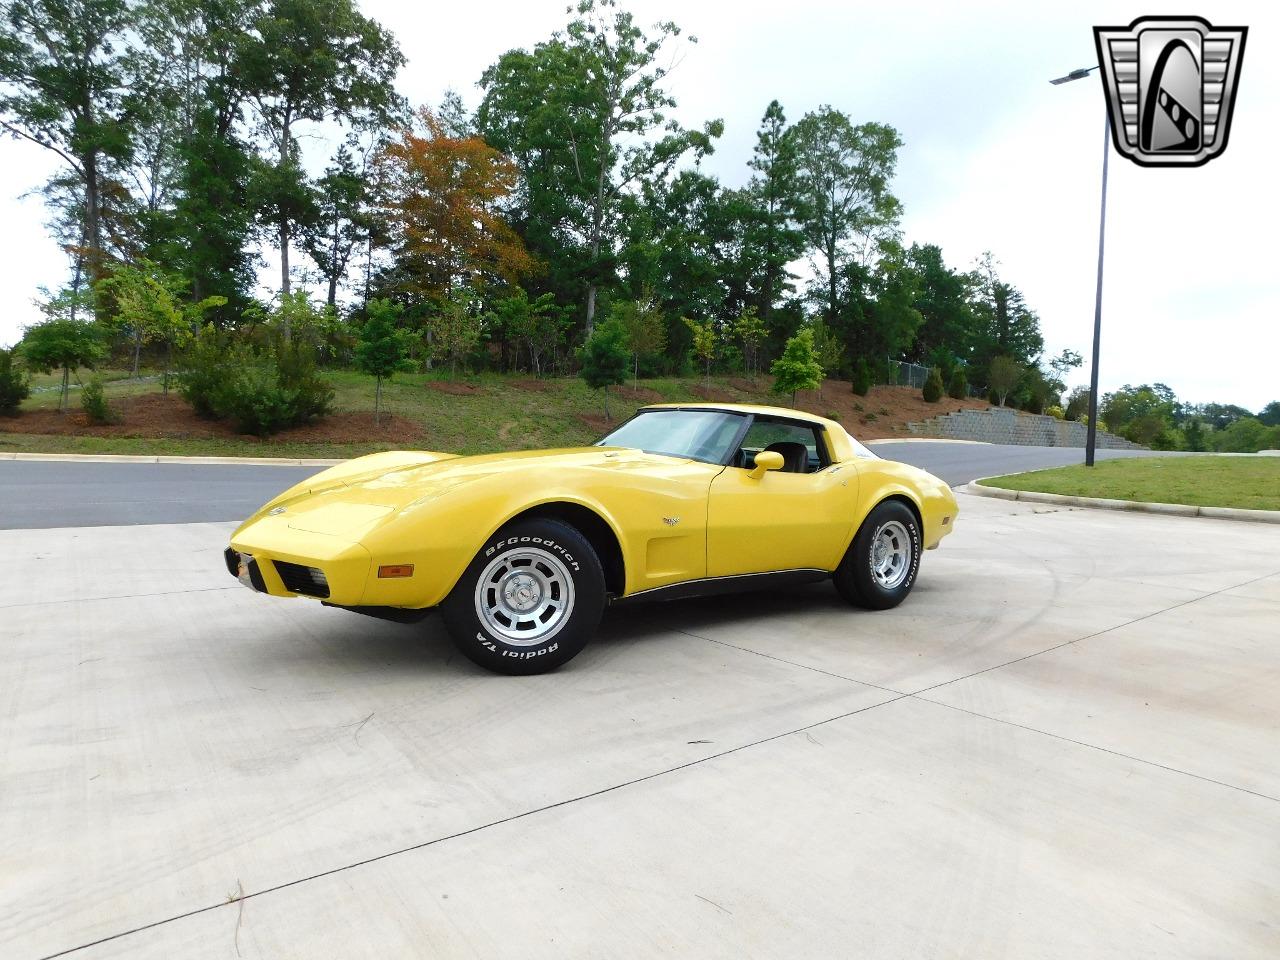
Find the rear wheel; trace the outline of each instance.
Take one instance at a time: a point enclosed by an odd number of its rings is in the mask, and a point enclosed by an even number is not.
[[[568,661],[583,649],[597,628],[606,601],[602,566],[588,541],[574,528],[557,520],[535,519],[517,522],[498,532],[482,547],[440,608],[448,629],[460,651],[477,664],[500,673],[522,675],[546,672]]]
[[[873,509],[860,528],[833,577],[834,584],[842,597],[851,604],[870,609],[887,609],[898,605],[908,595],[914,584],[919,567],[921,534],[914,512],[901,500],[887,500]]]

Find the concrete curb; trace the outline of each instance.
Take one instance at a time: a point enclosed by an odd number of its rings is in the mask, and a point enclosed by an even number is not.
[[[23,453],[0,453],[0,460],[101,463],[181,464],[206,465],[317,466],[333,466],[347,462],[343,459],[269,458],[257,457],[166,456],[140,455],[98,455]]]
[[[959,493],[1014,501],[1051,504],[1087,508],[1149,513],[1174,516],[1195,517],[1280,524],[1280,511],[1144,502],[1051,494],[1032,491],[1021,491],[981,485],[981,478],[958,488]]]

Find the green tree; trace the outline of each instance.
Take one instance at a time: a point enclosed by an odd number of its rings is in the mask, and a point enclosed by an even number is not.
[[[922,393],[923,399],[929,403],[937,403],[943,395],[944,389],[941,372],[938,367],[931,368],[923,386]]]
[[[684,131],[667,113],[677,105],[663,85],[674,56],[671,47],[682,31],[671,21],[657,23],[648,34],[611,0],[582,0],[569,10],[573,18],[562,33],[528,51],[510,51],[484,73],[481,83],[486,92],[477,123],[491,144],[517,159],[527,184],[520,219],[530,225],[526,235],[533,253],[583,273],[586,333],[592,332],[599,288],[610,275],[618,241],[618,212],[624,194],[635,185],[663,177],[687,152],[706,153],[724,126],[716,120],[699,131]],[[586,268],[570,263],[575,251],[586,257]]]
[[[25,372],[18,364],[17,350],[0,348],[0,415],[9,416],[16,416],[22,403],[30,394],[29,380]]]
[[[367,243],[374,227],[372,187],[380,181],[373,175],[370,160],[375,148],[370,146],[358,159],[347,143],[339,147],[323,176],[316,181],[313,198],[313,215],[301,224],[303,246],[315,264],[327,286],[327,304],[336,308],[338,290],[359,247]]]
[[[758,311],[767,328],[775,304],[789,288],[792,276],[786,267],[804,253],[805,237],[797,224],[802,210],[795,139],[787,125],[783,106],[775,99],[767,107],[757,134],[757,142],[748,165],[754,173],[746,191],[759,213],[750,219],[744,249],[759,252]]]
[[[1262,449],[1274,448],[1280,441],[1280,429],[1265,426],[1256,418],[1251,416],[1237,419],[1221,430],[1214,431],[1212,438],[1213,449],[1220,452],[1252,453]]]
[[[632,356],[634,386],[638,390],[638,371],[641,358],[650,358],[661,354],[666,344],[666,333],[663,315],[652,302],[651,298],[647,297],[641,301],[617,301],[610,308],[610,318],[618,321],[625,331],[627,344]]]
[[[524,345],[534,377],[541,377],[544,363],[549,358],[554,361],[555,354],[563,342],[566,331],[572,320],[567,311],[557,305],[553,294],[548,293],[531,300],[525,290],[514,286],[510,295],[496,301],[489,319],[517,347],[517,362],[519,346]]]
[[[1264,424],[1271,427],[1280,426],[1280,400],[1276,400],[1268,403],[1257,415],[1257,419]]]
[[[846,266],[842,290],[840,327],[854,352],[865,357],[901,359],[909,350],[923,318],[916,306],[919,290],[919,279],[896,242],[885,241],[880,260],[870,269],[852,261]]]
[[[1252,416],[1249,410],[1233,404],[1207,403],[1198,408],[1198,413],[1216,430],[1224,430],[1232,423],[1240,419]]]
[[[1026,370],[1025,366],[1012,357],[1000,355],[993,358],[990,362],[988,370],[988,385],[990,390],[998,399],[998,404],[1003,407],[1009,394],[1017,385],[1022,378]]]
[[[912,271],[917,282],[913,306],[920,316],[920,324],[914,332],[914,341],[904,357],[913,362],[926,362],[940,350],[953,357],[967,357],[972,346],[974,318],[969,302],[969,277],[948,267],[938,246],[914,244],[906,252],[905,261]],[[943,367],[944,378],[953,372]]]
[[[895,235],[902,208],[890,190],[901,140],[894,127],[877,123],[854,125],[847,115],[826,105],[804,116],[793,129],[797,157],[799,189],[803,204],[801,225],[822,290],[827,322],[838,328],[837,316],[842,296],[840,283],[848,263],[863,261],[871,249]]]
[[[871,373],[865,357],[859,356],[855,362],[852,377],[852,392],[860,396],[866,396],[871,389],[872,381]]]
[[[105,355],[101,330],[94,321],[83,319],[71,319],[65,308],[65,302],[56,296],[44,306],[48,319],[26,328],[20,347],[25,367],[44,373],[62,369],[60,410],[66,412],[71,371],[81,368],[94,369]]]
[[[258,261],[254,241],[256,205],[261,193],[253,175],[257,167],[243,118],[249,91],[246,59],[254,50],[258,38],[244,26],[254,21],[262,0],[151,0],[138,5],[141,36],[145,37],[147,71],[156,78],[135,139],[145,145],[135,158],[133,179],[145,185],[149,215],[147,244],[140,254],[187,278],[191,300],[200,301],[211,296],[227,297],[227,303],[207,315],[222,328],[234,325],[251,305]],[[163,201],[172,203],[169,209],[155,209]]]
[[[797,391],[818,389],[824,376],[824,370],[815,357],[812,330],[805,328],[788,340],[781,357],[773,362],[770,373],[774,376],[773,392],[780,394],[791,394],[792,406],[795,406]]]
[[[1111,430],[1139,443],[1148,444],[1158,435],[1173,424],[1177,397],[1163,384],[1132,386],[1127,384],[1118,390],[1103,396],[1099,411],[1100,418],[1105,420]]]
[[[1196,452],[1201,452],[1207,450],[1207,440],[1203,422],[1198,418],[1188,418],[1182,426],[1182,445],[1185,450]]]
[[[733,335],[741,342],[743,355],[748,375],[753,385],[757,382],[761,349],[767,333],[766,325],[754,306],[747,306],[742,309],[733,321],[732,328]]]
[[[833,330],[821,320],[815,319],[810,325],[813,341],[815,359],[827,375],[837,375],[844,363],[845,348]],[[822,383],[818,388],[820,397],[822,394]]]
[[[1065,415],[1066,420],[1079,421],[1085,419],[1088,415],[1090,391],[1086,386],[1076,386],[1066,398]]]
[[[1020,291],[1002,280],[996,272],[997,262],[991,253],[987,252],[979,260],[970,278],[970,306],[974,316],[973,345],[969,360],[977,370],[987,369],[995,355],[1006,355],[1025,365],[1034,364],[1045,348],[1038,317],[1026,304]]]
[[[712,317],[727,326],[742,307],[753,300],[754,261],[748,251],[746,224],[754,214],[742,191],[724,191],[716,180],[696,170],[684,170],[673,177],[645,183],[636,195],[625,198],[622,204],[624,241],[618,260],[626,275],[626,291],[633,299],[650,299],[668,318],[668,351],[679,357],[690,345],[688,329],[679,321],[682,316]]]
[[[580,374],[590,388],[603,390],[603,407],[606,420],[611,420],[608,402],[608,386],[624,383],[627,370],[628,356],[625,331],[619,323],[613,320],[607,320],[596,328],[578,353],[581,369]]]
[[[297,224],[312,214],[313,206],[297,143],[297,127],[299,123],[337,120],[359,127],[387,125],[404,108],[392,85],[404,59],[392,35],[376,22],[360,14],[353,0],[266,0],[253,19],[250,42],[242,52],[240,64],[248,96],[255,106],[262,129],[274,152],[273,165],[263,170],[259,191],[264,217],[273,224],[279,249],[282,294],[291,292],[290,251]]]
[[[458,287],[447,298],[437,303],[427,319],[428,355],[435,361],[448,362],[450,369],[450,379],[456,379],[458,364],[466,361],[483,340],[485,331],[474,293],[467,287]]]
[[[966,375],[962,368],[957,367],[953,373],[949,381],[947,391],[948,396],[953,399],[960,400],[965,399],[968,395],[968,391],[969,387]]]
[[[79,200],[79,249],[88,260],[90,278],[96,278],[105,261],[103,218],[112,173],[130,156],[130,113],[142,93],[129,70],[136,5],[122,0],[78,0],[74,2],[42,2],[38,0],[9,0],[0,9],[0,128],[10,135],[37,144],[58,157],[72,177]]]
[[[356,365],[362,372],[376,377],[375,400],[375,425],[380,422],[381,394],[383,381],[391,379],[395,373],[411,369],[405,331],[397,329],[397,322],[403,311],[403,307],[386,299],[373,299],[366,306],[367,319],[361,329],[355,356]]]
[[[692,335],[692,348],[694,353],[704,365],[704,386],[709,388],[711,367],[716,355],[719,344],[719,338],[714,321],[709,318],[701,321],[697,321],[687,318],[681,318]]]
[[[156,341],[164,344],[163,393],[168,393],[175,348],[186,346],[199,328],[207,311],[225,304],[227,299],[218,295],[194,303],[185,299],[187,283],[185,279],[164,269],[151,261],[142,260],[135,264],[116,264],[109,275],[95,284],[95,290],[112,305],[112,322],[130,332],[135,344],[133,374],[137,377],[141,347],[144,343]]]

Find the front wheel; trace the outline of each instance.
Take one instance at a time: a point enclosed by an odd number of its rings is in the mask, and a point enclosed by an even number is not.
[[[834,583],[841,596],[853,605],[870,609],[887,609],[899,605],[913,587],[919,569],[921,533],[914,512],[901,500],[888,500],[876,506],[866,518],[833,576]]]
[[[525,675],[545,672],[558,667],[582,651],[598,626],[605,603],[605,587],[602,566],[588,541],[575,528],[554,519],[531,519],[510,525],[492,536],[477,554],[440,608],[446,625],[460,651],[478,665],[503,674]]]

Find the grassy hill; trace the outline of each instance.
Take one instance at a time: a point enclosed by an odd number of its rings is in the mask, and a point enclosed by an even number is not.
[[[68,414],[57,413],[58,391],[41,391],[27,400],[17,418],[0,418],[0,451],[174,455],[341,457],[394,448],[432,449],[466,454],[590,443],[642,405],[655,402],[718,401],[789,405],[790,398],[770,393],[768,377],[755,384],[741,377],[713,377],[708,388],[700,379],[660,378],[612,389],[610,395],[611,422],[603,417],[601,396],[576,378],[537,379],[492,374],[450,381],[431,374],[403,374],[385,386],[383,422],[375,426],[372,414],[373,380],[349,371],[326,374],[336,392],[335,414],[321,422],[262,439],[235,434],[226,424],[198,419],[175,393],[163,396],[158,378],[131,382],[119,371],[108,374],[106,393],[122,422],[108,426],[89,426],[80,411],[78,391],[71,394]],[[905,422],[963,407],[985,407],[978,400],[925,403],[917,389],[877,386],[866,398],[854,395],[848,382],[830,380],[819,390],[800,395],[797,407],[839,420],[855,437],[871,439],[905,435]],[[50,387],[54,378],[41,378],[37,386]]]

